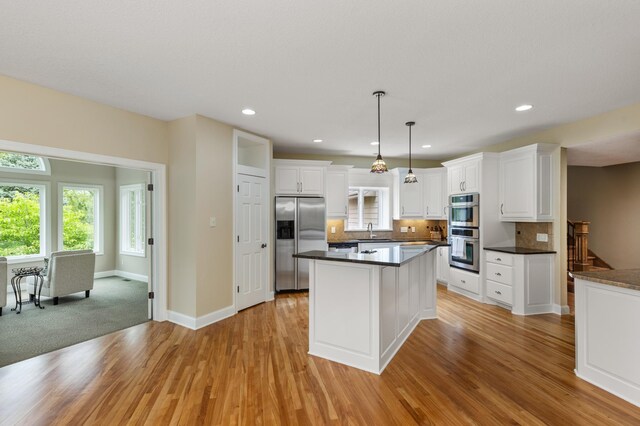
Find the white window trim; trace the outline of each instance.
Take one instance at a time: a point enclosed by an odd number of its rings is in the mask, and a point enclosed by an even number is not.
[[[34,169],[28,169],[8,167],[4,166],[0,166],[0,172],[16,173],[21,174],[40,175],[44,175],[51,176],[51,168],[50,164],[49,159],[44,157],[27,154],[22,154],[34,157],[39,159],[44,170]],[[9,153],[20,154],[22,153],[18,153],[11,152]],[[8,151],[2,151],[5,152],[10,152]]]
[[[50,231],[51,227],[51,215],[47,213],[51,212],[51,204],[49,195],[50,189],[50,182],[24,180],[20,179],[16,180],[3,180],[0,181],[0,186],[31,186],[41,188],[40,199],[40,254],[12,256],[7,256],[7,264],[13,264],[34,262],[41,261],[46,257],[50,249],[51,235]]]
[[[146,192],[145,188],[146,184],[142,183],[136,184],[119,185],[119,216],[118,227],[119,243],[118,241],[120,255],[139,257],[146,257],[146,224],[142,237],[142,252],[134,251],[130,251],[123,248],[125,238],[125,228],[123,225],[123,206],[122,199],[124,191],[140,190],[144,206],[144,211],[141,212],[142,215],[146,215]],[[128,214],[127,216],[127,225],[128,223]],[[141,220],[141,216],[138,220]]]
[[[379,210],[378,214],[381,222],[385,227],[374,228],[373,231],[390,231],[394,230],[390,226],[390,214],[389,210],[391,209],[390,188],[386,187],[354,186],[349,186],[349,190],[352,188],[358,188],[359,192],[359,200],[358,204],[360,208],[364,205],[360,202],[360,198],[362,198],[362,192],[366,190],[380,191],[383,203],[379,203]],[[345,232],[358,231],[366,231],[367,227],[352,228],[348,228],[348,217],[344,222],[344,228]],[[385,213],[385,204],[387,208]]]
[[[94,209],[97,213],[97,219],[94,224],[94,244],[95,242],[94,253],[97,255],[104,255],[104,185],[58,182],[58,250],[64,250],[63,241],[63,188],[82,189],[92,189],[97,190],[98,196],[95,202]]]

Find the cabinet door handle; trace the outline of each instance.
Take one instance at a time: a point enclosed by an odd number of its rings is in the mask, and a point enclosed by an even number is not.
[[[498,261],[502,261],[502,259],[501,258],[497,258],[494,260]]]
[[[349,214],[348,213],[348,208],[349,207],[345,206],[345,215]]]
[[[497,276],[502,276],[501,273],[497,272],[494,274]]]
[[[463,190],[466,191],[466,181],[464,181],[463,184]]]
[[[504,214],[503,209],[503,205],[505,204],[501,203],[500,207],[500,211],[503,216]]]
[[[465,280],[461,280],[461,284],[462,282],[463,284],[467,282]]]
[[[300,182],[300,192],[303,192],[303,184],[304,183]]]
[[[499,295],[503,294],[499,291],[497,290],[496,290],[495,293]]]
[[[429,212],[429,206],[426,206],[426,213],[428,216]]]
[[[460,191],[463,191],[462,186],[463,182],[461,181],[459,184]]]

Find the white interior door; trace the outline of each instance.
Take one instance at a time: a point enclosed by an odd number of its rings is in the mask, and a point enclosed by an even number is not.
[[[237,228],[236,267],[237,293],[236,308],[240,310],[265,301],[268,269],[267,268],[267,245],[268,239],[267,226],[268,214],[267,209],[269,205],[267,198],[266,178],[237,174],[238,189],[237,196]]]

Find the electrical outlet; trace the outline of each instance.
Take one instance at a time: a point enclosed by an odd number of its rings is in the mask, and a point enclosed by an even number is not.
[[[548,242],[548,234],[544,233],[537,233],[537,238],[536,238],[538,242]]]
[[[411,227],[411,232],[414,233],[416,232],[416,228],[415,227]]]
[[[217,225],[216,217],[210,217],[209,226],[212,227],[216,227]]]
[[[408,231],[408,227],[401,227],[400,230],[401,233],[407,233]]]
[[[336,233],[336,228],[337,227],[333,226],[331,228],[331,233],[334,234]]]

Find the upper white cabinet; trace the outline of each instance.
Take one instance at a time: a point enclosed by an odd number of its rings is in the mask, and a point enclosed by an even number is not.
[[[405,168],[398,168],[392,170],[394,185],[393,219],[415,219],[424,217],[423,204],[423,177],[421,173],[414,169],[418,182],[414,183],[404,183],[404,179],[409,170]]]
[[[347,218],[348,214],[348,198],[349,176],[348,171],[351,166],[330,166],[327,170],[326,181],[327,185],[326,190],[326,196],[327,216],[331,218]]]
[[[454,194],[464,193],[479,192],[480,186],[480,159],[473,158],[461,162],[456,161],[451,166],[447,166],[448,184],[448,191],[449,195]]]
[[[447,184],[447,169],[443,167],[441,168],[427,169],[423,169],[421,177],[423,181],[424,199],[424,217],[427,219],[432,219],[447,220],[447,215],[445,211],[445,207],[448,203]]]
[[[276,195],[304,195],[325,196],[325,171],[330,162],[291,160],[274,160],[275,184],[275,191]]]
[[[501,153],[499,163],[500,220],[513,222],[518,221],[541,222],[554,220],[553,213],[553,190],[554,186],[553,153],[559,146],[548,144],[535,144]]]

